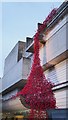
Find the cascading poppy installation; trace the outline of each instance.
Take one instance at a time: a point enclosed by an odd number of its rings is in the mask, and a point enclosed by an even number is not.
[[[41,27],[39,27],[39,28],[34,36],[34,57],[32,66],[31,71],[28,77],[27,82],[23,89],[19,92],[18,92],[16,96],[22,95],[25,99],[26,104],[31,107],[30,108],[29,120],[31,119],[32,120],[37,119],[41,120],[41,119],[45,120],[43,119],[47,119],[47,114],[46,110],[56,108],[56,100],[54,96],[54,94],[52,90],[53,84],[49,81],[47,80],[45,76],[42,68],[40,64],[39,51],[39,36],[40,34],[44,29],[47,25],[48,22],[50,22],[56,13],[57,10],[55,9],[54,8],[43,23]]]

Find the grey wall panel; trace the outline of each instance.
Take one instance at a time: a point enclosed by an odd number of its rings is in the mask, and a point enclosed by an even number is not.
[[[9,87],[17,82],[22,79],[23,65],[23,59],[22,59],[10,69],[7,74],[4,75],[2,79],[2,90],[3,90]]]
[[[66,76],[66,69],[68,69],[68,60],[65,60],[63,61],[51,68],[45,71],[44,73],[46,77],[47,78],[48,78],[55,84],[61,83],[67,81]]]
[[[60,21],[59,22],[52,30],[48,32],[49,33],[45,35],[45,40],[46,42],[44,46],[43,44],[41,48],[40,49],[40,53],[41,65],[43,65],[55,58],[67,50],[67,44],[66,46],[67,42],[67,37],[66,32],[68,28],[67,29],[68,25],[68,21],[67,23],[68,18],[67,20],[68,16],[64,16],[66,17],[62,20]]]
[[[5,60],[4,71],[4,75],[17,63],[18,51],[18,44],[16,44],[16,45],[9,54],[6,58]]]
[[[56,104],[58,108],[67,108],[67,104],[68,100],[67,99],[66,92],[68,92],[68,90],[66,89],[62,89],[54,92],[56,100]]]

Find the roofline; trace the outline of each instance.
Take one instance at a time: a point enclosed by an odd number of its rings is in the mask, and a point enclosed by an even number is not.
[[[67,14],[68,6],[68,2],[63,2],[63,4],[61,4],[61,6],[57,9],[57,13],[56,14],[49,24],[48,24],[46,29],[48,29],[52,27],[57,24],[58,21]]]
[[[44,31],[41,32],[40,35],[43,33],[44,33],[49,29],[54,27],[52,26],[55,26],[59,20],[60,20],[67,14],[68,8],[68,0],[67,2],[63,2],[57,10],[57,12],[53,19],[51,20],[52,21],[48,23],[47,26],[44,30]],[[29,47],[33,46],[34,42],[33,42],[26,48],[26,52],[32,52],[28,50],[31,48]],[[44,44],[44,41],[39,41],[43,44]],[[42,25],[42,23],[38,23],[38,28],[39,26],[39,24]],[[43,36],[42,35],[42,37],[43,37]]]

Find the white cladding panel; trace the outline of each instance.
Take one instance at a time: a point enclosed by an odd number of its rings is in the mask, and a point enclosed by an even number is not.
[[[66,106],[68,109],[68,90],[67,88],[66,95]]]
[[[56,24],[56,26],[54,26],[54,28],[50,31],[49,32],[46,36],[44,36],[45,41],[46,40],[49,40],[50,37],[54,35],[52,34],[54,34],[62,28],[68,21],[68,15],[65,16],[65,17]]]
[[[31,60],[28,58],[23,58],[23,68],[22,75],[23,79],[27,79],[28,76],[30,72],[31,68]]]
[[[48,77],[52,83],[53,82],[55,84],[62,83],[66,81],[68,81],[67,79],[68,73],[67,75],[68,67],[68,59],[65,60],[56,65],[51,69],[50,70],[46,70],[44,73],[47,79]],[[53,93],[55,93],[56,103],[57,107],[60,108],[68,108],[68,89],[63,89],[65,88],[57,90]]]
[[[56,65],[50,69],[46,70],[44,73],[47,79],[48,77],[52,83],[53,82],[55,84],[65,82],[67,77],[66,74],[66,73],[68,69],[68,59],[66,60],[65,60]]]
[[[47,62],[46,57],[46,45],[42,45],[39,52],[40,61],[41,65],[45,64]]]
[[[48,62],[53,59],[67,50],[67,46],[66,48],[67,44],[66,46],[67,39],[66,32],[68,28],[68,23],[67,22],[68,18],[67,20],[68,16],[66,19],[66,17],[58,23],[53,29],[52,31],[51,29],[51,33],[50,31],[47,35],[46,34],[44,39],[46,40],[47,39],[46,43],[44,44],[46,45],[42,45],[42,47],[40,49],[40,53],[41,65],[46,64],[44,63]]]
[[[23,69],[22,71],[23,67],[23,59],[22,59],[10,69],[7,74],[4,75],[2,79],[2,90],[4,90],[17,82],[22,79],[22,75]]]
[[[58,108],[68,108],[68,99],[67,92],[68,94],[68,89],[60,89],[62,90],[58,90],[54,92],[56,100],[56,104]]]
[[[46,54],[47,62],[51,60],[65,51],[66,51],[66,25],[64,25],[61,29],[54,34],[46,43]]]
[[[3,85],[2,83],[2,90],[4,90],[16,83],[22,79],[25,79],[26,80],[28,75],[30,71],[30,59],[23,58],[19,60],[8,72],[8,73],[3,76],[2,81]]]
[[[16,45],[9,54],[6,58],[5,60],[4,71],[4,75],[17,63],[18,51],[18,44],[16,44]]]

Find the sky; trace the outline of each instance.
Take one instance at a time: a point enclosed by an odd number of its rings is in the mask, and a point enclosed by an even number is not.
[[[38,22],[42,23],[53,8],[58,8],[61,4],[63,0],[60,2],[4,2],[5,1],[3,0],[3,2],[1,2],[0,3],[0,77],[2,77],[3,76],[4,66],[5,59],[8,55],[12,49],[19,40],[24,41],[26,41],[26,37],[33,37],[36,32],[37,28],[37,24]]]

